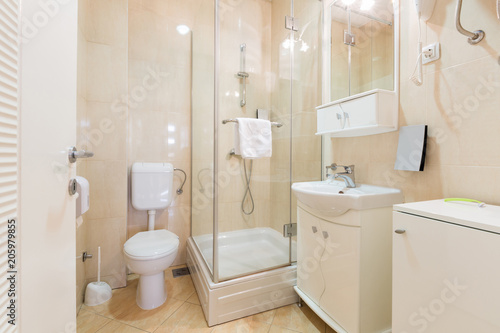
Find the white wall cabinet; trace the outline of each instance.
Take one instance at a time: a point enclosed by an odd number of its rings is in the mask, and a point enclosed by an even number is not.
[[[325,322],[339,333],[369,333],[390,332],[391,320],[391,246],[392,208],[388,207],[358,211],[351,210],[341,216],[333,217],[321,216],[298,201],[297,268],[297,293]]]
[[[420,333],[469,333],[473,332],[488,333],[500,333],[500,236],[497,231],[500,226],[500,207],[491,206],[483,208],[464,204],[446,203],[441,200],[395,206],[393,229],[403,233],[393,233],[393,332]]]

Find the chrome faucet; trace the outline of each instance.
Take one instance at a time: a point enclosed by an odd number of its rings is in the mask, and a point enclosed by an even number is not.
[[[330,166],[326,166],[326,179],[328,180],[332,175],[335,179],[339,178],[343,180],[348,188],[354,188],[356,187],[355,182],[355,175],[354,171],[355,167],[354,165],[345,166],[341,165],[337,165],[336,163],[332,163]],[[332,171],[336,171],[338,167],[340,167],[344,168],[345,172],[340,172],[332,174],[329,174],[328,169],[331,169]]]

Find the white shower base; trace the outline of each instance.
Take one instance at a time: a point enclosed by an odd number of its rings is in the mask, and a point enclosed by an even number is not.
[[[282,234],[271,228],[254,228],[221,233],[219,235],[219,280],[226,280],[275,267],[287,265],[289,262],[289,238],[284,238]],[[213,238],[210,233],[209,235],[195,236],[194,239],[207,263],[211,268],[213,264]],[[291,245],[295,248],[295,240]]]
[[[212,280],[207,266],[201,254],[212,264],[212,235],[195,236],[197,246],[192,238],[188,239],[187,262],[202,307],[209,326],[215,325],[293,303],[298,301],[298,297],[293,288],[296,283],[296,266],[292,265],[273,269],[268,268],[288,264],[289,248],[289,240],[276,231],[270,228],[256,228],[223,233],[219,233],[219,268],[221,280],[233,276],[239,276],[260,270],[269,269],[269,270],[236,278],[215,284]]]

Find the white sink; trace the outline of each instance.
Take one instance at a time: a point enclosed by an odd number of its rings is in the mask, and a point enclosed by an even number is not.
[[[357,188],[346,188],[343,181],[329,181],[324,181],[293,183],[292,187],[292,191],[300,202],[313,209],[327,214],[337,216],[343,214],[351,209],[356,210],[364,210],[385,207],[389,207],[403,202],[403,196],[401,191],[397,189],[361,184],[356,184]]]

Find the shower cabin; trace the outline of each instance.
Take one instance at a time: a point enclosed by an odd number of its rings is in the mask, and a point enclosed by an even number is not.
[[[291,191],[291,183],[298,181],[321,180],[321,139],[315,135],[316,117],[315,108],[321,101],[320,53],[322,4],[316,0],[218,0],[213,2],[212,12],[200,13],[189,31],[191,42],[192,182],[191,236],[187,245],[187,261],[207,322],[211,326],[295,302],[299,299],[292,288],[296,281],[294,224],[296,219],[296,203]],[[272,157],[246,161],[234,153],[234,129],[236,117],[269,119],[272,123]]]

